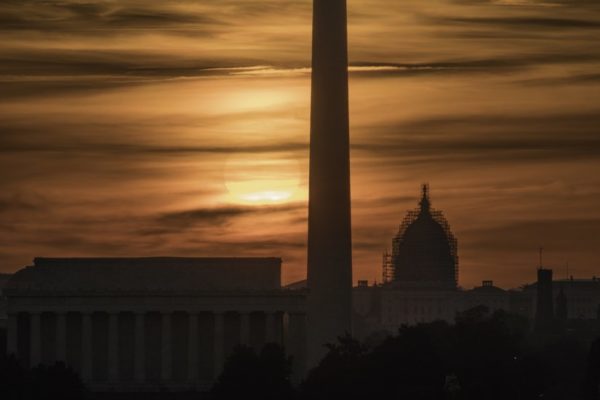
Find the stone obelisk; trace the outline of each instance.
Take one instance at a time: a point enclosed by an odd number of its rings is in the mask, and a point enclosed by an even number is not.
[[[348,83],[347,24],[346,0],[313,0],[313,40],[309,194],[308,247],[308,367],[314,367],[326,352],[325,343],[335,343],[338,337],[351,332],[352,295],[351,215],[350,192],[349,140]]]

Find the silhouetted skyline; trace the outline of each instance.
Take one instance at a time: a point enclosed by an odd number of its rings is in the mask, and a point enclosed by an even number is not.
[[[306,246],[311,0],[242,0],[143,4],[133,1],[80,3],[69,1],[0,3],[0,86],[0,219],[0,271],[12,273],[38,255],[53,256],[218,255],[282,256],[283,276],[285,283],[303,279],[306,272]],[[598,135],[600,10],[593,1],[410,1],[364,0],[349,3],[354,264],[354,279],[380,280],[380,257],[408,209],[413,209],[417,185],[428,181],[434,189],[436,207],[443,209],[460,243],[460,285],[469,287],[491,278],[500,286],[509,287],[534,280],[538,245],[546,248],[546,263],[558,277],[566,276],[566,264],[575,277],[596,275],[600,238]]]

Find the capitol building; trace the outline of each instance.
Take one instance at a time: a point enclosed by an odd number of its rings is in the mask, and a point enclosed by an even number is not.
[[[364,338],[375,333],[394,334],[401,326],[441,320],[453,323],[457,313],[479,306],[485,306],[491,311],[502,310],[523,316],[533,322],[538,318],[540,309],[550,310],[547,318],[588,320],[600,318],[600,278],[552,280],[552,271],[538,266],[538,281],[513,290],[505,290],[494,285],[492,280],[486,280],[479,286],[466,291],[458,286],[459,263],[458,242],[442,212],[432,208],[428,184],[423,186],[418,208],[407,213],[392,241],[392,251],[383,255],[381,284],[369,285],[367,281],[359,281],[353,292],[354,324],[354,335]],[[541,304],[538,287],[540,277],[549,281],[544,286],[549,292],[542,297],[547,304]]]

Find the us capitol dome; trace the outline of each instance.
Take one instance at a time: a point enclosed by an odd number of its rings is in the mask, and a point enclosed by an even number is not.
[[[442,212],[431,208],[428,185],[423,185],[421,198],[418,209],[408,212],[392,242],[392,254],[384,253],[383,274],[384,282],[389,285],[407,287],[432,287],[453,289],[457,287],[458,269],[457,241],[451,230],[449,225]]]

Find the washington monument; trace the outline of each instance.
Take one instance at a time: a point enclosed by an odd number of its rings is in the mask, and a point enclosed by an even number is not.
[[[351,221],[349,147],[348,73],[346,0],[313,0],[312,92],[311,107],[308,243],[308,357],[309,367],[315,366],[326,352],[324,344],[337,342],[337,337],[351,332],[352,288]]]

